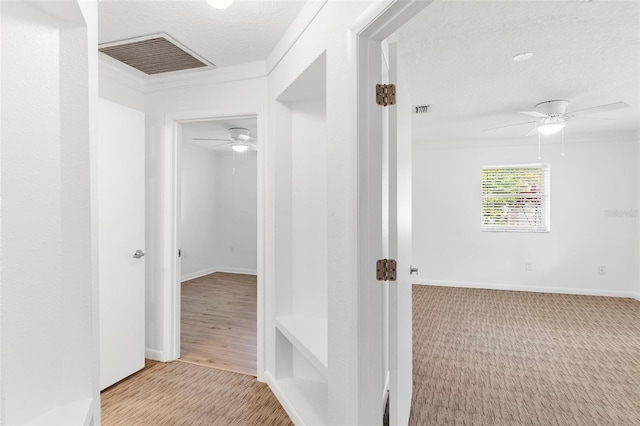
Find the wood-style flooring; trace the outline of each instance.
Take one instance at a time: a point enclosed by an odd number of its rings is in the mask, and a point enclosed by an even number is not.
[[[175,425],[196,426],[253,426],[257,425],[288,426],[293,425],[286,413],[266,384],[257,382],[255,378],[248,375],[229,372],[182,362],[165,363],[148,360],[143,370],[103,391],[101,397],[101,425],[106,426],[171,426]]]
[[[181,314],[181,361],[245,374],[256,375],[257,345],[256,329],[257,325],[257,284],[256,275],[232,274],[218,272],[182,283]]]

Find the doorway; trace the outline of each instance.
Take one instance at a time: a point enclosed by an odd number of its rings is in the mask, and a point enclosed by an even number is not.
[[[177,234],[178,248],[179,328],[180,360],[209,367],[253,375],[257,374],[257,352],[258,220],[258,187],[257,116],[249,116],[188,121],[178,123],[178,215]]]

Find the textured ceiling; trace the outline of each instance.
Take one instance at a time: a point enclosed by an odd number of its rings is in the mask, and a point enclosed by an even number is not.
[[[188,143],[203,148],[217,151],[224,150],[232,151],[228,145],[224,145],[224,141],[205,141],[193,140],[193,138],[204,138],[229,139],[230,135],[228,129],[235,127],[247,128],[250,132],[250,137],[257,138],[257,120],[254,116],[247,118],[233,118],[186,122],[181,124],[183,143]],[[259,143],[255,139],[253,143]]]
[[[229,8],[222,10],[215,9],[208,5],[205,0],[166,0],[162,1],[120,0],[102,0],[99,5],[99,44],[105,43],[157,33],[164,32],[185,46],[219,67],[228,66],[264,60],[275,46],[304,4],[304,0],[268,0],[264,1],[236,0]]]
[[[390,39],[398,41],[399,54],[406,64],[406,75],[413,104],[433,104],[432,113],[413,116],[414,140],[429,140],[433,141],[510,138],[522,136],[533,127],[528,125],[486,132],[481,129],[530,121],[530,117],[517,113],[532,110],[535,104],[552,99],[570,100],[568,111],[620,101],[630,104],[632,108],[593,115],[599,118],[615,118],[615,121],[595,120],[573,120],[566,125],[566,136],[616,131],[638,131],[640,108],[640,1],[436,1],[425,9]],[[517,53],[529,51],[535,55],[526,63],[511,60]]]

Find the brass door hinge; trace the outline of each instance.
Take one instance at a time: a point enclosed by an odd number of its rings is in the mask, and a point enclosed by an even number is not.
[[[392,259],[381,259],[376,262],[376,279],[379,281],[396,281],[396,260]]]
[[[376,84],[376,103],[383,106],[394,105],[396,104],[396,88],[394,84]]]

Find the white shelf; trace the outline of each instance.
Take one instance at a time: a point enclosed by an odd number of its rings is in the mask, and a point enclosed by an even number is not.
[[[327,379],[328,374],[328,324],[326,319],[296,315],[297,316],[276,317],[276,327],[309,362]]]
[[[268,372],[266,377],[274,392],[293,421],[297,426],[306,425],[313,426],[329,424],[328,415],[328,388],[326,383],[292,377],[275,380]]]

